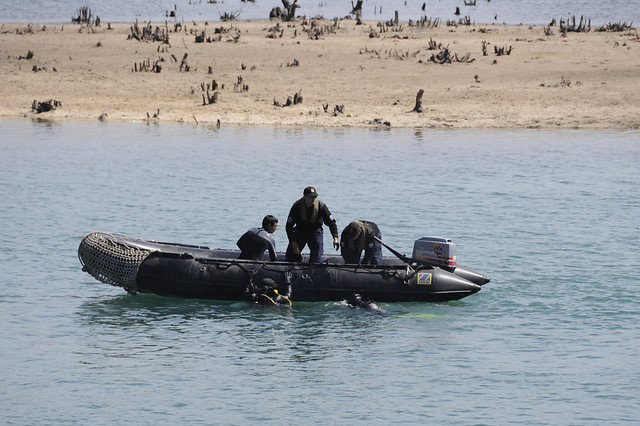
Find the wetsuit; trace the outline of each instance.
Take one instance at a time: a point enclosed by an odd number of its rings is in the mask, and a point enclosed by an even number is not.
[[[361,221],[355,221],[348,225],[343,231],[341,235],[341,254],[346,264],[365,264],[376,265],[381,263],[382,259],[382,244],[373,238],[376,237],[381,238],[381,234],[377,225],[373,222]],[[349,234],[349,228],[354,226],[355,223],[361,231],[357,239],[352,239]],[[360,255],[364,249],[364,258],[360,263]]]
[[[251,228],[241,236],[236,245],[241,249],[240,259],[255,260],[259,260],[267,249],[270,257],[272,261],[278,260],[275,249],[276,243],[272,236],[263,228]]]
[[[290,243],[287,249],[286,256],[287,261],[294,262],[301,262],[301,254],[294,252],[291,245],[292,242],[296,242],[301,252],[306,245],[309,244],[310,254],[309,263],[319,263],[324,253],[323,244],[323,224],[328,226],[333,237],[338,238],[338,231],[336,221],[326,205],[322,202],[315,198],[314,202],[311,207],[307,208],[303,197],[294,203],[290,210],[286,226],[287,235]]]

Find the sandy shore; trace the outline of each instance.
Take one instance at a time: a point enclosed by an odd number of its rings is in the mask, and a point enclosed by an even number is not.
[[[439,128],[640,128],[640,43],[636,31],[569,33],[564,38],[557,27],[552,27],[554,35],[545,35],[543,27],[487,25],[449,27],[441,23],[437,28],[416,28],[402,22],[402,31],[381,31],[374,21],[360,25],[345,19],[332,29],[333,21],[321,21],[320,28],[326,31],[316,39],[309,38],[309,23],[280,23],[279,31],[271,31],[276,21],[188,23],[174,31],[174,25],[157,24],[161,30],[169,29],[169,44],[128,39],[132,24],[114,24],[91,28],[78,25],[0,25],[0,117],[30,116],[33,101],[60,100],[61,107],[37,115],[50,118],[129,120],[151,120],[226,125],[364,127],[386,122],[393,127]],[[461,58],[468,53],[473,61],[438,64],[429,59],[441,49],[429,50],[430,40]],[[203,105],[203,91],[215,81],[218,85],[216,102]],[[274,100],[283,105],[298,92],[303,102],[289,106],[275,106]],[[422,112],[413,112],[418,90],[423,89]],[[510,55],[496,55],[494,48],[512,48]],[[157,62],[161,72],[143,70],[147,60],[150,68]],[[195,35],[205,31],[205,42],[197,43]]]

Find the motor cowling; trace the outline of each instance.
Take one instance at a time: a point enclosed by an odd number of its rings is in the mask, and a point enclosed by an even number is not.
[[[455,243],[450,239],[439,237],[422,237],[415,241],[414,244],[412,257],[416,259],[427,261],[431,263],[449,268],[455,268],[457,265],[457,252]]]

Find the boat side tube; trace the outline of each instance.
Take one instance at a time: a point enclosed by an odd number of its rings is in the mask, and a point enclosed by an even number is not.
[[[477,272],[465,267],[461,266],[457,266],[453,272],[456,275],[476,284],[481,286],[490,282],[490,278]]]
[[[291,284],[293,301],[331,301],[346,300],[355,292],[379,302],[402,302],[415,301],[436,302],[460,299],[481,290],[479,286],[461,277],[438,268],[412,268],[405,265],[394,265],[374,267],[365,267],[358,265],[339,265],[325,262],[320,264],[258,261],[219,258],[196,258],[189,254],[182,254],[155,252],[149,255],[140,266],[137,277],[137,290],[166,296],[226,300],[243,300],[246,296],[248,288],[268,277],[280,285]]]

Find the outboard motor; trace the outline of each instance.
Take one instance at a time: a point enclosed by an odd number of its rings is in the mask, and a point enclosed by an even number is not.
[[[453,272],[457,265],[457,253],[455,243],[450,239],[439,237],[422,237],[414,242],[413,252],[412,256],[414,259],[423,260],[442,267]]]

